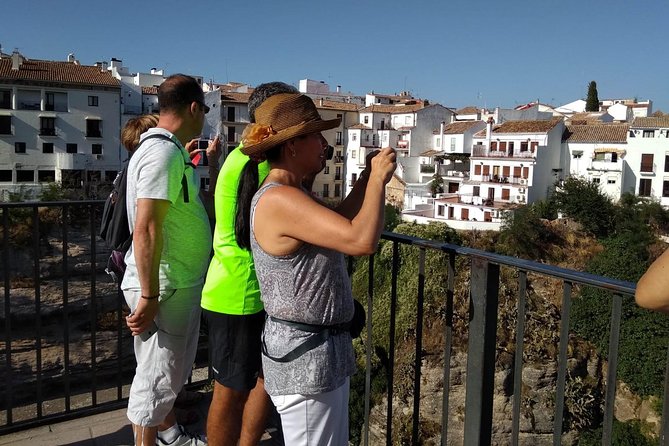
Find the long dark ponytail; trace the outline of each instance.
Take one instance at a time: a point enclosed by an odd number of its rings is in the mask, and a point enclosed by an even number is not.
[[[237,191],[237,201],[235,219],[235,235],[237,243],[241,248],[251,250],[250,239],[250,234],[251,230],[250,217],[252,200],[259,187],[259,182],[258,163],[253,160],[249,159],[242,169]]]
[[[251,206],[253,197],[258,190],[260,181],[257,162],[253,160],[249,159],[242,169],[237,190],[237,201],[235,215],[235,235],[237,244],[244,249],[251,250],[250,240],[251,228]],[[265,152],[266,159],[270,163],[279,159],[281,155],[283,144],[271,148]]]

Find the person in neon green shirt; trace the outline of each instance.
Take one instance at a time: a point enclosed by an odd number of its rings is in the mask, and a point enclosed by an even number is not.
[[[207,437],[210,445],[257,445],[263,433],[271,404],[265,389],[261,368],[261,347],[260,338],[265,317],[251,251],[238,247],[235,235],[235,218],[237,191],[242,170],[250,158],[240,152],[241,144],[228,155],[219,173],[214,196],[216,223],[213,239],[213,257],[210,263],[203,290],[201,304],[209,330],[210,362],[212,366],[215,380],[213,396],[207,419]],[[276,94],[297,92],[296,88],[281,82],[270,82],[256,87],[249,98],[249,112],[250,122],[255,122],[254,110],[266,99]],[[258,165],[258,184],[262,183],[269,172],[269,166],[266,161]]]

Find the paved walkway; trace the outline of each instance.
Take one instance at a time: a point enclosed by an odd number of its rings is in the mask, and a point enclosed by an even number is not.
[[[10,434],[0,437],[0,446],[12,445],[51,446],[133,446],[132,429],[125,415],[125,408],[114,411],[73,420],[44,426]],[[187,426],[190,431],[197,433],[205,432],[206,418],[212,393],[205,393],[205,398],[196,406],[189,409],[199,414],[199,421]],[[278,446],[283,444],[279,430],[269,426],[260,444],[264,446]]]

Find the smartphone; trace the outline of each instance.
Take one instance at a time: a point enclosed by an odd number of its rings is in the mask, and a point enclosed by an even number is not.
[[[149,328],[138,335],[142,341],[146,341],[154,334],[158,331],[158,329],[157,325],[153,319]],[[135,312],[131,313],[130,313],[129,317],[133,316]]]
[[[154,334],[158,331],[158,328],[155,322],[156,321],[152,321],[151,325],[148,329],[143,332],[139,334],[140,339],[145,342]]]

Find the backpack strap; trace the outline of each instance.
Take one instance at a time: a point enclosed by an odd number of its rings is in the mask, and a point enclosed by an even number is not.
[[[190,199],[188,188],[188,182],[187,178],[185,174],[185,168],[190,167],[194,168],[196,167],[193,163],[189,161],[187,163],[184,159],[184,171],[181,181],[184,199],[184,203],[189,203]],[[177,145],[171,138],[167,136],[162,134],[157,133],[146,136],[140,143],[140,145],[149,139],[161,139],[169,141]]]

